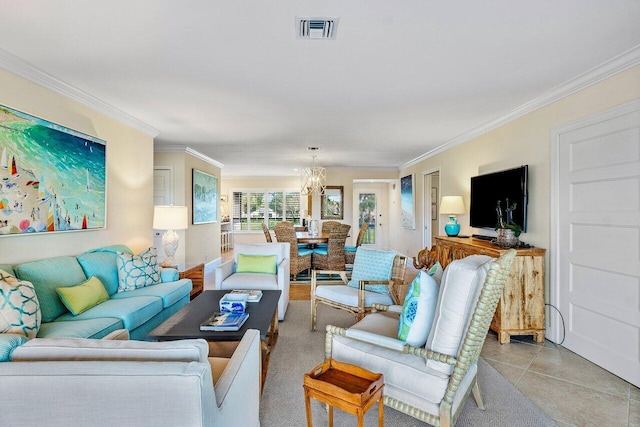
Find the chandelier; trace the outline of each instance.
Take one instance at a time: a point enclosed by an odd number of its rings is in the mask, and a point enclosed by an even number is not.
[[[326,181],[326,168],[315,165],[315,155],[313,155],[312,165],[302,169],[301,182],[301,194],[306,195],[315,194],[322,195],[325,193]],[[313,147],[309,147],[309,150],[316,150],[319,148]]]

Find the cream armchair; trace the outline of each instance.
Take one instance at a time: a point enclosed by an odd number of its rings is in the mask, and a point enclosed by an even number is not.
[[[374,305],[374,312],[348,329],[327,325],[325,357],[356,365],[374,372],[383,373],[385,381],[384,404],[435,426],[449,427],[454,424],[468,396],[472,391],[478,407],[484,408],[477,380],[477,363],[489,326],[508,276],[515,254],[513,249],[496,260],[485,256],[473,256],[453,262],[446,269],[437,293],[437,303],[430,325],[428,334],[423,334],[426,344],[416,347],[398,339],[399,314],[403,306],[390,306]]]
[[[76,339],[34,339],[13,351],[13,362],[0,363],[0,425],[7,427],[40,425],[72,427],[79,426],[197,426],[222,427],[232,425],[259,427],[259,412],[261,371],[260,339],[258,330],[248,330],[230,358],[210,357],[208,345],[204,340],[185,340],[166,342],[149,342],[112,340]]]
[[[234,244],[234,259],[222,264],[215,269],[215,290],[253,289],[268,290],[282,290],[278,305],[278,320],[284,320],[289,300],[290,279],[289,270],[290,261],[289,257],[290,251],[289,243],[277,243],[240,244]],[[276,255],[276,274],[248,272],[238,273],[238,255]],[[210,289],[206,284],[204,289]]]

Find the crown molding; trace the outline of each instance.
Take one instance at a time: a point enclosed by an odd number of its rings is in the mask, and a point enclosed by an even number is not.
[[[153,138],[157,137],[160,134],[158,130],[123,111],[87,93],[52,76],[10,53],[0,48],[0,66],[10,72],[79,103],[135,129]]]
[[[188,154],[214,166],[218,167],[222,169],[224,166],[224,164],[195,150],[191,148],[186,146],[172,145],[163,145],[161,146],[157,145],[153,148],[155,152],[182,152]]]
[[[415,165],[420,162],[486,133],[530,113],[607,79],[615,75],[640,64],[640,44],[621,54],[557,86],[499,118],[472,129],[404,164],[400,165],[399,169],[402,170]]]

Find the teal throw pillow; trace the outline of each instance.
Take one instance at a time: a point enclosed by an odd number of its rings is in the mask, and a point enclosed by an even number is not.
[[[386,251],[364,248],[361,245],[356,252],[351,279],[347,285],[359,289],[359,282],[363,280],[378,281],[386,281],[390,280],[392,272],[393,264],[396,253],[392,251]],[[380,293],[384,293],[388,294],[388,287],[383,284],[374,284],[370,285],[365,285],[365,290]]]
[[[35,337],[40,327],[41,321],[41,314],[39,302],[32,283],[20,280],[0,269],[0,333],[9,333],[22,335],[30,339]]]
[[[252,255],[238,254],[236,272],[239,273],[258,273],[277,274],[277,255]]]
[[[407,291],[400,316],[398,327],[398,339],[407,343],[415,347],[421,347],[425,345],[428,338],[435,314],[438,297],[439,286],[435,279],[428,274],[421,271],[412,282]]]
[[[118,292],[125,292],[160,283],[161,281],[159,269],[157,262],[157,255],[156,248],[152,247],[136,256],[131,254],[120,252],[117,253],[118,282]]]
[[[99,278],[93,276],[85,282],[76,286],[70,287],[61,287],[56,290],[60,297],[63,303],[69,310],[72,314],[77,315],[109,299],[109,295]]]

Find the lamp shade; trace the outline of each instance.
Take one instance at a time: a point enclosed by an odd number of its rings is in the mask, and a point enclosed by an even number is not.
[[[443,196],[441,200],[440,209],[440,214],[453,214],[453,215],[465,213],[465,209],[463,200],[461,196]]]
[[[180,230],[188,228],[188,212],[186,206],[172,206],[154,206],[153,229],[162,230]]]

